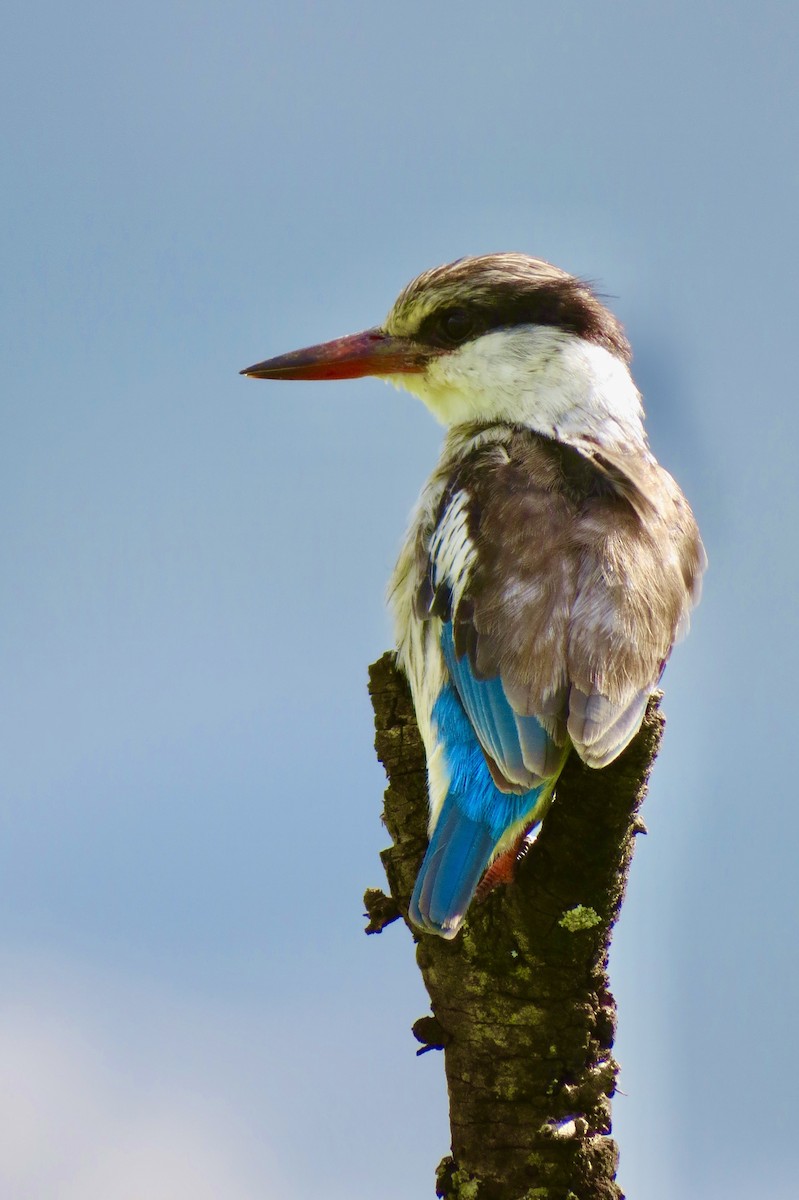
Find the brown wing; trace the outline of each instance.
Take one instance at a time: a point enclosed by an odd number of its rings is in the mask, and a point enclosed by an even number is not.
[[[420,599],[426,609],[452,621],[456,655],[466,658],[477,681],[499,679],[515,714],[535,717],[559,746],[568,734],[581,757],[592,766],[603,766],[621,751],[638,728],[649,697],[697,591],[705,556],[690,509],[670,476],[642,452],[595,455],[522,431],[515,432],[506,443],[480,448],[454,472],[441,505],[439,527],[446,529],[446,513],[457,511],[459,534],[468,539],[470,554],[456,558],[441,551],[451,545],[432,534],[428,585]]]

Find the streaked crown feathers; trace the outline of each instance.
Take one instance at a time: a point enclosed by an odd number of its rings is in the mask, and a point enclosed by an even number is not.
[[[632,352],[620,322],[603,304],[588,283],[543,260],[517,253],[497,253],[463,258],[424,272],[403,289],[383,325],[389,335],[407,337],[443,349],[461,344],[490,331],[522,325],[554,326],[605,348],[629,364]]]

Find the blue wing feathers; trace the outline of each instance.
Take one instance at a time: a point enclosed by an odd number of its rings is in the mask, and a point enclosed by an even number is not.
[[[465,661],[458,662],[453,654],[453,661],[448,663],[450,672],[465,709],[486,748],[496,761],[502,757],[502,740],[485,692],[471,674]]]
[[[538,782],[537,774],[534,770],[531,775],[528,764],[526,764],[515,716],[504,694],[501,682],[498,678],[478,684],[483,692],[494,716],[499,733],[499,745],[495,760],[506,775],[511,781],[531,786]]]
[[[433,725],[444,755],[448,779],[448,788],[419,873],[410,906],[410,918],[423,929],[451,938],[457,933],[478,884],[503,836],[521,833],[536,817],[536,807],[547,799],[565,758],[566,748],[557,744],[535,716],[518,714],[507,699],[501,677],[484,680],[475,677],[467,655],[457,657],[451,622],[442,624],[441,646],[452,683],[445,685],[432,708]],[[508,783],[522,789],[521,793],[499,790],[489,769],[485,756],[489,754]]]
[[[533,787],[559,770],[563,760],[563,746],[557,746],[549,734],[534,716],[524,716],[516,713],[508,700],[500,677],[487,680],[476,680],[466,655],[458,659],[455,649],[451,623],[443,625],[441,641],[447,667],[479,739],[509,781],[521,786]]]
[[[433,722],[444,751],[449,778],[449,787],[417,879],[410,907],[410,918],[422,928],[450,938],[457,933],[468,905],[498,843],[504,834],[515,827],[521,832],[532,817],[546,784],[540,784],[521,795],[502,792],[495,785],[464,707],[454,686],[446,685],[433,707]]]
[[[502,712],[498,713],[489,688],[474,679],[464,659],[450,672],[476,735],[496,763],[506,765],[508,777],[515,782],[526,782],[526,772],[518,745],[508,745],[508,732],[505,716]]]
[[[563,760],[563,747],[557,745],[539,722],[536,717],[514,714],[517,737],[520,745],[523,761],[527,768],[542,778],[546,778],[559,771]]]

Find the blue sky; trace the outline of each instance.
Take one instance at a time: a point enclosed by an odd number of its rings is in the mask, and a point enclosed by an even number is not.
[[[624,1188],[638,1200],[791,1196],[797,989],[796,810],[788,684],[797,674],[796,292],[798,183],[795,71],[799,17],[788,4],[459,4],[143,3],[133,6],[32,3],[6,17],[1,78],[4,179],[0,295],[4,352],[2,491],[0,898],[0,1193],[37,1200],[180,1200],[433,1195],[433,1169],[449,1144],[441,1061],[415,1057],[409,1025],[427,1009],[405,930],[366,940],[360,915],[363,887],[380,883],[382,775],[374,760],[365,668],[391,641],[382,595],[408,513],[441,437],[421,405],[375,381],[274,386],[239,379],[238,369],[263,357],[375,324],[415,273],[460,255],[509,248],[533,253],[596,281],[628,328],[654,449],[694,503],[712,560],[702,607],[665,675],[667,727],[612,960],[624,1094],[614,1105]]]

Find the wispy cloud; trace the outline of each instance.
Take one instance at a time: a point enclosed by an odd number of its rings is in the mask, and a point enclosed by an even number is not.
[[[47,998],[38,987],[0,1007],[0,1195],[35,1200],[251,1200],[287,1195],[270,1168],[228,1103],[215,1097],[199,1040],[194,1080],[190,1069],[178,1068],[155,1036],[146,1055],[107,1036],[89,1004],[82,1013],[75,988],[65,1005],[63,996]]]

